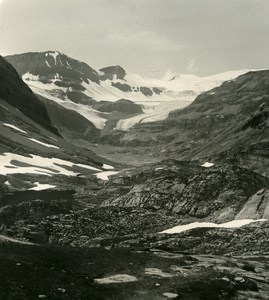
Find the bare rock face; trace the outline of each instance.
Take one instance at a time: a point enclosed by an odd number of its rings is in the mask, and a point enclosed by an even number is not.
[[[251,197],[249,199],[245,204],[239,213],[237,214],[236,219],[268,219],[269,217],[269,190],[267,189],[261,189],[255,194]]]

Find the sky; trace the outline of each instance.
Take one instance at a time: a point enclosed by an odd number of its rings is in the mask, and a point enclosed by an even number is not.
[[[205,76],[231,70],[246,69],[263,69],[269,67],[269,0],[74,0],[0,0],[0,55],[40,51],[57,50],[79,60],[84,61],[92,67],[97,69],[112,65],[120,65],[130,72],[152,77],[161,78],[168,69],[176,73],[188,73]]]

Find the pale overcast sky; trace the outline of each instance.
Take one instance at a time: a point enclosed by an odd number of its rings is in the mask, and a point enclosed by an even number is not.
[[[269,68],[269,0],[4,0],[0,0],[0,54],[7,54],[52,50],[58,50],[72,57],[86,62],[94,68],[101,68],[106,66],[119,64],[129,71],[154,77],[161,77],[168,68],[178,73],[192,73],[200,75],[208,75],[230,70],[253,68]]]

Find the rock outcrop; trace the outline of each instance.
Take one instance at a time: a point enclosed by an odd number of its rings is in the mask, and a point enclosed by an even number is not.
[[[248,200],[238,214],[237,213],[236,219],[269,219],[269,190],[267,189],[261,189]]]

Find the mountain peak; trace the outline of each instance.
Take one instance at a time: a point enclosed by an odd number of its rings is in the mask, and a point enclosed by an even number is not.
[[[68,81],[79,83],[82,81],[88,82],[89,80],[99,84],[100,77],[97,71],[96,71],[86,64],[70,57],[59,51],[53,51],[49,50],[44,52],[33,52],[14,55],[5,57],[11,64],[15,65],[20,76],[24,76],[32,78],[32,75],[36,76],[44,83],[51,83],[51,81],[57,78],[64,78]]]

